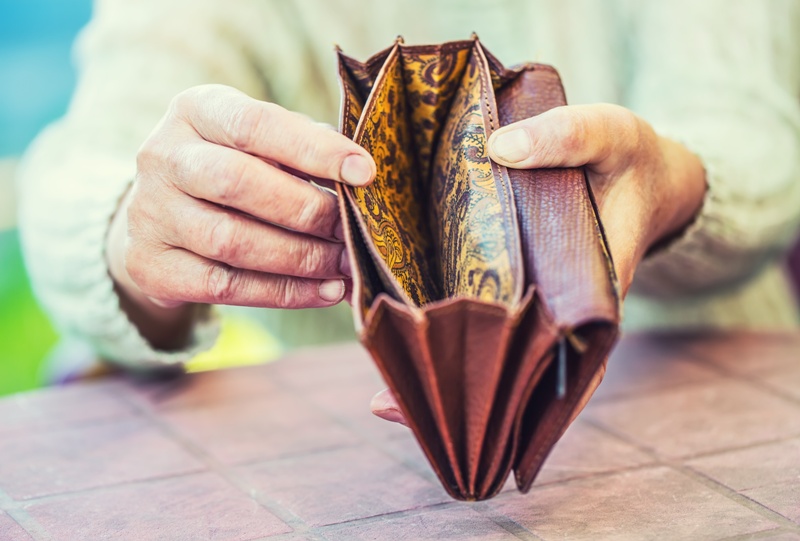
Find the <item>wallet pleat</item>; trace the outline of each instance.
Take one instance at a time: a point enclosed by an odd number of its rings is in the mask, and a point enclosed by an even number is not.
[[[459,299],[439,304],[426,312],[429,321],[428,336],[433,362],[431,368],[440,387],[438,395],[442,401],[442,407],[459,460],[459,467],[464,474],[465,487],[462,497],[469,499],[479,499],[480,494],[477,488],[480,456],[484,445],[491,410],[503,372],[505,351],[508,346],[515,322],[506,309],[501,306],[478,303],[470,299]]]
[[[518,438],[514,437],[517,430],[517,420],[526,407],[532,390],[541,378],[552,359],[548,352],[557,340],[558,332],[551,319],[535,291],[530,291],[523,303],[524,309],[521,320],[510,343],[506,356],[505,367],[489,422],[480,467],[484,477],[478,489],[484,498],[491,497],[501,489],[511,469],[517,453]]]
[[[466,492],[455,436],[448,423],[442,391],[444,386],[437,381],[440,375],[426,334],[428,324],[413,317],[401,306],[384,298],[378,301],[363,340],[368,350],[373,354],[380,371],[392,390],[422,448],[448,492],[455,497]]]
[[[582,326],[579,330],[582,340],[582,346],[587,349],[582,352],[571,346],[569,340],[565,340],[564,345],[567,349],[567,377],[566,394],[562,397],[558,397],[558,363],[551,362],[541,379],[536,385],[517,425],[518,431],[519,450],[514,467],[517,486],[523,492],[527,492],[531,486],[549,453],[577,414],[580,405],[593,379],[607,359],[607,355],[617,338],[617,332],[613,325],[598,322]]]

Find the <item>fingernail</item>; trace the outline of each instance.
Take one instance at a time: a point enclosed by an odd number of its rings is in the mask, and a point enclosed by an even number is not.
[[[361,155],[355,154],[351,154],[344,159],[340,172],[341,180],[349,184],[357,186],[362,186],[368,184],[372,177],[372,168],[368,159]]]
[[[527,158],[531,153],[532,148],[530,137],[526,131],[522,129],[514,129],[499,134],[492,139],[491,149],[496,155],[504,161],[510,163],[517,163]]]
[[[387,410],[374,411],[375,415],[385,420],[407,426],[407,422],[403,414],[397,409],[387,409]]]
[[[340,271],[343,275],[348,277],[352,276],[352,270],[349,257],[348,250],[344,248],[341,255],[340,262]]]
[[[320,298],[327,302],[337,302],[341,300],[345,292],[345,286],[343,280],[326,280],[321,283],[318,290]]]
[[[372,399],[370,404],[370,408],[373,414],[385,420],[402,424],[407,426],[406,420],[394,398],[387,390],[385,390],[376,394]]]

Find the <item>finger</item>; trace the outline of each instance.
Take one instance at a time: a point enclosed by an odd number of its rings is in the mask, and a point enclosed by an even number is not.
[[[344,278],[350,275],[349,260],[343,243],[333,242],[288,230],[254,219],[246,215],[199,200],[185,196],[179,205],[171,205],[179,210],[163,212],[162,240],[171,246],[183,248],[213,261],[225,263],[236,268],[306,278]]]
[[[254,155],[273,160],[314,176],[339,181],[358,186],[366,185],[375,178],[376,168],[374,161],[367,151],[343,135],[313,122],[303,115],[289,111],[278,105],[253,99],[232,88],[216,85],[205,85],[180,94],[173,103],[173,108],[187,119],[204,139]]]
[[[371,401],[370,408],[373,414],[385,420],[398,423],[408,427],[405,417],[392,393],[389,389],[385,389],[374,396]]]
[[[506,126],[494,132],[489,139],[489,153],[491,158],[502,165],[519,169],[557,167],[575,167],[590,164],[598,165],[600,170],[613,169],[618,161],[635,148],[640,138],[641,122],[632,112],[620,106],[604,104],[557,107],[535,116]]]
[[[306,279],[239,269],[220,263],[214,262],[182,249],[174,248],[156,250],[140,247],[132,249],[127,267],[132,278],[144,295],[164,306],[176,305],[184,302],[276,308],[306,308],[331,306],[341,301],[345,294],[345,285],[342,279],[324,280]],[[146,250],[138,255],[135,250]]]
[[[255,157],[230,148],[202,141],[194,144],[184,146],[178,155],[169,160],[171,179],[179,188],[194,197],[236,209],[279,226],[318,237],[339,240],[343,238],[337,200],[333,194]]]

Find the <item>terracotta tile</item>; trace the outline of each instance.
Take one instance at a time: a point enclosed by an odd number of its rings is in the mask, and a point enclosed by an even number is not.
[[[113,395],[114,383],[84,383],[63,387],[54,387],[13,395],[0,399],[0,437],[17,432],[28,432],[36,430],[82,424],[130,416],[134,414],[133,409]]]
[[[357,447],[249,466],[241,470],[242,476],[252,489],[267,495],[308,523],[314,525],[323,525],[422,507],[449,500],[442,488],[429,482],[396,461],[369,447]]]
[[[382,450],[397,460],[401,462],[430,479],[437,479],[419,444],[409,429],[406,433],[377,444]]]
[[[376,445],[376,446],[397,460],[401,462],[434,484],[440,487],[441,483],[429,463],[418,443],[410,433],[407,437],[396,437]],[[509,476],[500,492],[513,491],[517,490],[513,476],[510,472]]]
[[[354,381],[380,383],[381,379],[378,371],[368,354],[361,346],[355,343],[344,343],[326,346],[324,350],[311,348],[298,350],[264,368],[270,377],[282,382],[292,388],[300,390],[327,388],[350,384]]]
[[[684,343],[684,351],[698,358],[736,373],[745,374],[763,373],[797,364],[800,360],[798,353],[800,349],[800,334],[792,333],[778,333],[772,334],[739,332],[731,333],[709,334]]]
[[[229,464],[271,459],[325,449],[353,445],[357,438],[330,418],[303,399],[284,392],[275,392],[261,399],[242,402],[233,402],[187,409],[169,410],[159,414],[176,430],[219,460]]]
[[[0,538],[4,541],[33,541],[33,539],[20,525],[4,512],[0,511]]]
[[[444,509],[406,516],[364,523],[356,523],[324,530],[323,534],[328,541],[442,541],[448,540],[469,541],[495,541],[518,540],[520,539],[497,524],[467,507]]]
[[[73,541],[77,539],[135,539],[139,541],[184,540],[245,541],[291,531],[290,527],[221,478],[213,474],[200,474],[88,492],[32,503],[27,506],[27,512],[45,528],[54,541]]]
[[[780,530],[776,530],[772,535],[760,536],[759,535],[758,539],[767,539],[771,541],[800,541],[800,533],[789,532]]]
[[[184,473],[204,469],[203,465],[176,444],[139,418],[119,421],[4,438],[0,443],[0,487],[15,499],[25,499],[59,493]]]
[[[283,386],[269,377],[264,364],[257,366],[229,369],[185,375],[165,380],[145,382],[133,382],[126,386],[128,393],[142,405],[156,409],[173,409],[186,407],[209,406],[255,399],[275,393]]]
[[[800,525],[800,476],[796,476],[790,480],[787,475],[787,481],[780,483],[775,483],[741,491],[741,494],[761,504]]]
[[[577,419],[570,427],[549,456],[537,478],[535,486],[547,484],[639,466],[652,462],[649,456],[633,447]],[[398,437],[380,444],[380,447],[424,476],[438,483],[435,475],[417,442],[410,436]],[[516,485],[511,475],[502,491],[517,491]]]
[[[726,452],[689,461],[687,465],[699,472],[734,490],[739,491],[771,485],[794,479],[800,479],[800,438],[778,442],[735,451]]]
[[[697,362],[681,352],[682,341],[668,335],[654,334],[631,334],[623,337],[611,355],[603,381],[593,396],[592,404],[613,397],[628,395],[641,395],[662,389],[701,382],[706,382],[719,377],[714,370]]]
[[[570,427],[555,447],[546,461],[536,480],[535,485],[545,484],[643,465],[653,461],[648,455],[592,426],[577,420]]]
[[[562,484],[545,486],[533,489],[527,496],[507,495],[500,500],[490,501],[489,505],[543,539],[593,540],[597,539],[634,540],[690,539],[697,541],[716,539],[771,529],[776,527],[771,521],[696,482],[690,478],[664,467],[653,468],[577,480]]]
[[[649,396],[622,399],[599,404],[586,411],[583,415],[622,435],[667,457],[682,457],[740,447],[800,433],[800,407],[738,381],[722,380],[712,384],[693,386],[655,393]]]
[[[800,360],[796,364],[764,374],[757,374],[753,376],[767,385],[788,396],[800,402]]]
[[[335,417],[358,433],[370,440],[382,439],[396,437],[410,432],[408,428],[397,423],[389,422],[379,418],[372,414],[369,405],[374,394],[385,388],[384,384],[374,381],[351,384],[339,385],[328,388],[321,388],[309,391],[306,395],[309,401],[315,404],[329,414]]]

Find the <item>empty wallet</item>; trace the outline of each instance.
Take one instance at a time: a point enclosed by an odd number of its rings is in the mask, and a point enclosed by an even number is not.
[[[406,46],[399,37],[396,43],[363,63],[338,52],[342,97],[341,131],[371,153],[377,165],[377,179],[368,187],[337,186],[347,246],[353,265],[353,305],[357,331],[398,402],[423,451],[449,495],[460,500],[481,500],[499,493],[512,468],[520,491],[527,492],[547,455],[573,419],[594,378],[601,375],[620,328],[620,292],[589,184],[582,169],[512,170],[495,163],[487,156],[487,138],[498,128],[566,103],[560,79],[553,67],[534,63],[507,69],[474,38],[436,45]]]

